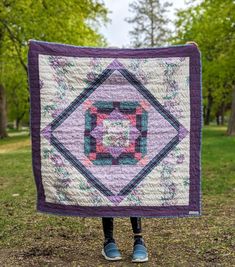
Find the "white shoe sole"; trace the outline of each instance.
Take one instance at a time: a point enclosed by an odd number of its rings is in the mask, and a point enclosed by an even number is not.
[[[102,254],[105,258],[106,260],[113,261],[121,260],[122,258],[123,257],[118,257],[112,258],[108,257],[105,253],[103,248],[102,250]]]
[[[144,259],[138,259],[132,260],[132,262],[139,263],[143,262],[147,262],[148,261],[148,257]]]

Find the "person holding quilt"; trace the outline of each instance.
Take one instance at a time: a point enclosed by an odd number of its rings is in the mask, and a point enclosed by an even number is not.
[[[113,261],[122,259],[121,254],[117,246],[113,237],[113,217],[102,217],[102,223],[105,241],[104,239],[102,254],[105,258],[107,260]],[[141,219],[141,217],[130,217],[134,239],[132,258],[132,262],[144,262],[148,261],[148,254],[146,246],[142,236]],[[194,45],[198,47],[198,43],[191,41],[190,41],[185,44],[189,44]]]
[[[102,217],[102,223],[104,235],[105,240],[103,245],[102,254],[105,258],[107,260],[113,261],[122,259],[121,254],[116,244],[115,240],[113,236],[114,221],[113,217]],[[148,261],[148,254],[147,249],[142,236],[141,217],[130,217],[132,228],[134,240],[132,258],[132,262],[144,262]]]

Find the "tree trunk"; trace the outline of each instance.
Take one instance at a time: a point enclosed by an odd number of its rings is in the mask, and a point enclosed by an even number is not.
[[[216,121],[218,127],[220,124],[220,116],[218,112],[216,115]]]
[[[212,103],[213,99],[209,90],[208,99],[208,103],[206,108],[205,121],[205,125],[209,125],[210,123],[210,118]]]
[[[221,125],[224,125],[224,120],[225,108],[225,104],[223,101],[221,109]]]
[[[20,129],[20,119],[18,118],[16,118],[16,130],[19,131]]]
[[[207,106],[203,105],[203,119],[204,123],[206,119],[206,107]]]
[[[233,84],[232,100],[231,111],[231,113],[228,125],[227,134],[227,135],[231,136],[234,135],[235,137],[235,84]]]
[[[16,122],[16,128],[18,132],[20,130],[21,122],[25,114],[25,111],[23,111],[18,117],[17,115]]]
[[[153,9],[153,4],[154,3],[150,2],[150,9],[151,7],[150,13],[151,11],[150,15],[151,19],[150,17],[151,23],[151,37],[150,35],[151,43],[151,47],[154,47],[154,19],[153,15],[154,9],[153,11],[154,7]]]
[[[1,83],[0,85],[0,138],[2,138],[7,137],[7,133],[6,129],[7,125],[7,121],[6,104],[6,99],[4,87]]]

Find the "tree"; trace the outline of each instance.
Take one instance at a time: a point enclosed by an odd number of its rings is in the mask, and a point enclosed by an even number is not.
[[[2,88],[6,87],[8,108],[11,115],[15,114],[15,118],[18,122],[23,118],[25,113],[24,108],[28,108],[29,93],[25,96],[25,90],[23,88],[27,87],[27,54],[28,48],[27,43],[29,39],[35,39],[56,42],[66,43],[83,46],[100,46],[106,44],[104,39],[98,32],[97,25],[107,22],[107,11],[103,3],[98,0],[41,0],[37,1],[31,0],[2,0],[0,3],[0,55],[1,61],[0,84]],[[20,82],[22,86],[18,86]],[[0,119],[3,119],[1,115]],[[2,126],[3,124],[0,120]]]
[[[231,135],[235,136],[235,59],[235,26],[234,24],[233,34],[232,32],[231,42],[229,46],[228,48],[227,46],[226,52],[223,56],[222,59],[224,64],[220,67],[224,68],[223,67],[225,64],[227,67],[227,71],[223,72],[224,78],[227,82],[228,87],[231,88],[231,96],[232,94],[231,101],[231,111],[229,121],[228,123],[227,134],[231,136]],[[233,12],[234,18],[233,22],[235,25],[235,3],[234,6]]]
[[[6,126],[7,122],[6,109],[6,101],[5,92],[4,88],[2,84],[0,84],[0,139],[6,137],[7,137]]]
[[[209,124],[213,113],[217,118],[218,122],[218,116],[221,116],[223,121],[224,114],[227,108],[231,109],[235,104],[232,104],[235,100],[232,100],[232,91],[234,90],[235,72],[234,47],[235,49],[235,4],[233,0],[227,0],[223,1],[217,0],[205,0],[195,6],[190,6],[184,10],[179,10],[177,14],[176,27],[176,32],[173,38],[175,43],[184,43],[189,40],[193,40],[197,42],[202,53],[202,69],[204,116],[205,124]],[[235,119],[232,111],[229,125],[234,124]],[[234,127],[229,127],[230,129]]]
[[[4,83],[6,88],[8,112],[8,121],[15,122],[15,127],[18,131],[21,127],[21,124],[24,119],[28,118],[29,102],[28,86],[27,81],[27,77],[24,70],[19,62],[15,60],[17,58],[13,57],[7,56],[8,62],[4,64],[6,65],[7,71],[2,79]],[[14,73],[14,75],[11,74]]]
[[[232,102],[231,113],[228,126],[227,133],[229,135],[235,135],[235,84],[233,84]]]
[[[170,32],[168,28],[169,19],[167,18],[165,14],[168,10],[168,9],[172,4],[166,2],[162,5],[159,0],[138,0],[130,4],[129,7],[130,12],[134,13],[134,16],[131,18],[126,18],[126,22],[133,24],[134,26],[133,30],[129,31],[132,38],[132,45],[135,47],[147,46],[148,47],[160,46],[166,43],[169,38]]]
[[[8,137],[7,136],[7,130],[6,132],[7,120],[6,103],[6,99],[5,90],[4,86],[0,78],[0,138]],[[0,56],[3,52],[3,46],[1,40],[3,40],[4,35],[4,31],[3,26],[2,28],[0,24]],[[1,63],[0,68],[0,77],[2,76],[3,70],[3,66]]]

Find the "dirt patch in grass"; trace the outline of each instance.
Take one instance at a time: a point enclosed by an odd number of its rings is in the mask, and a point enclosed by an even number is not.
[[[86,267],[101,266],[132,266],[131,257],[133,241],[129,218],[115,218],[115,238],[123,257],[123,261],[112,263],[107,262],[100,253],[102,248],[103,236],[101,222],[101,218],[67,218],[60,217],[58,223],[51,222],[54,216],[41,215],[37,213],[33,219],[35,226],[30,224],[14,247],[8,246],[0,251],[0,260],[1,266],[82,266]],[[203,201],[203,205],[204,209],[202,217],[196,218],[155,219],[145,218],[142,219],[144,237],[149,253],[149,262],[140,266],[231,266],[235,262],[234,223],[234,215],[235,211],[231,204],[232,199],[226,199],[215,197],[206,197]],[[47,218],[48,222],[42,227],[38,227],[38,222],[42,216]],[[72,225],[66,226],[70,221]],[[141,265],[133,264],[137,266]]]
[[[23,150],[21,149],[28,148],[30,145],[30,140],[27,138],[28,139],[17,142],[8,144],[2,144],[0,147],[0,154],[8,153],[14,151],[16,151],[20,149]]]

